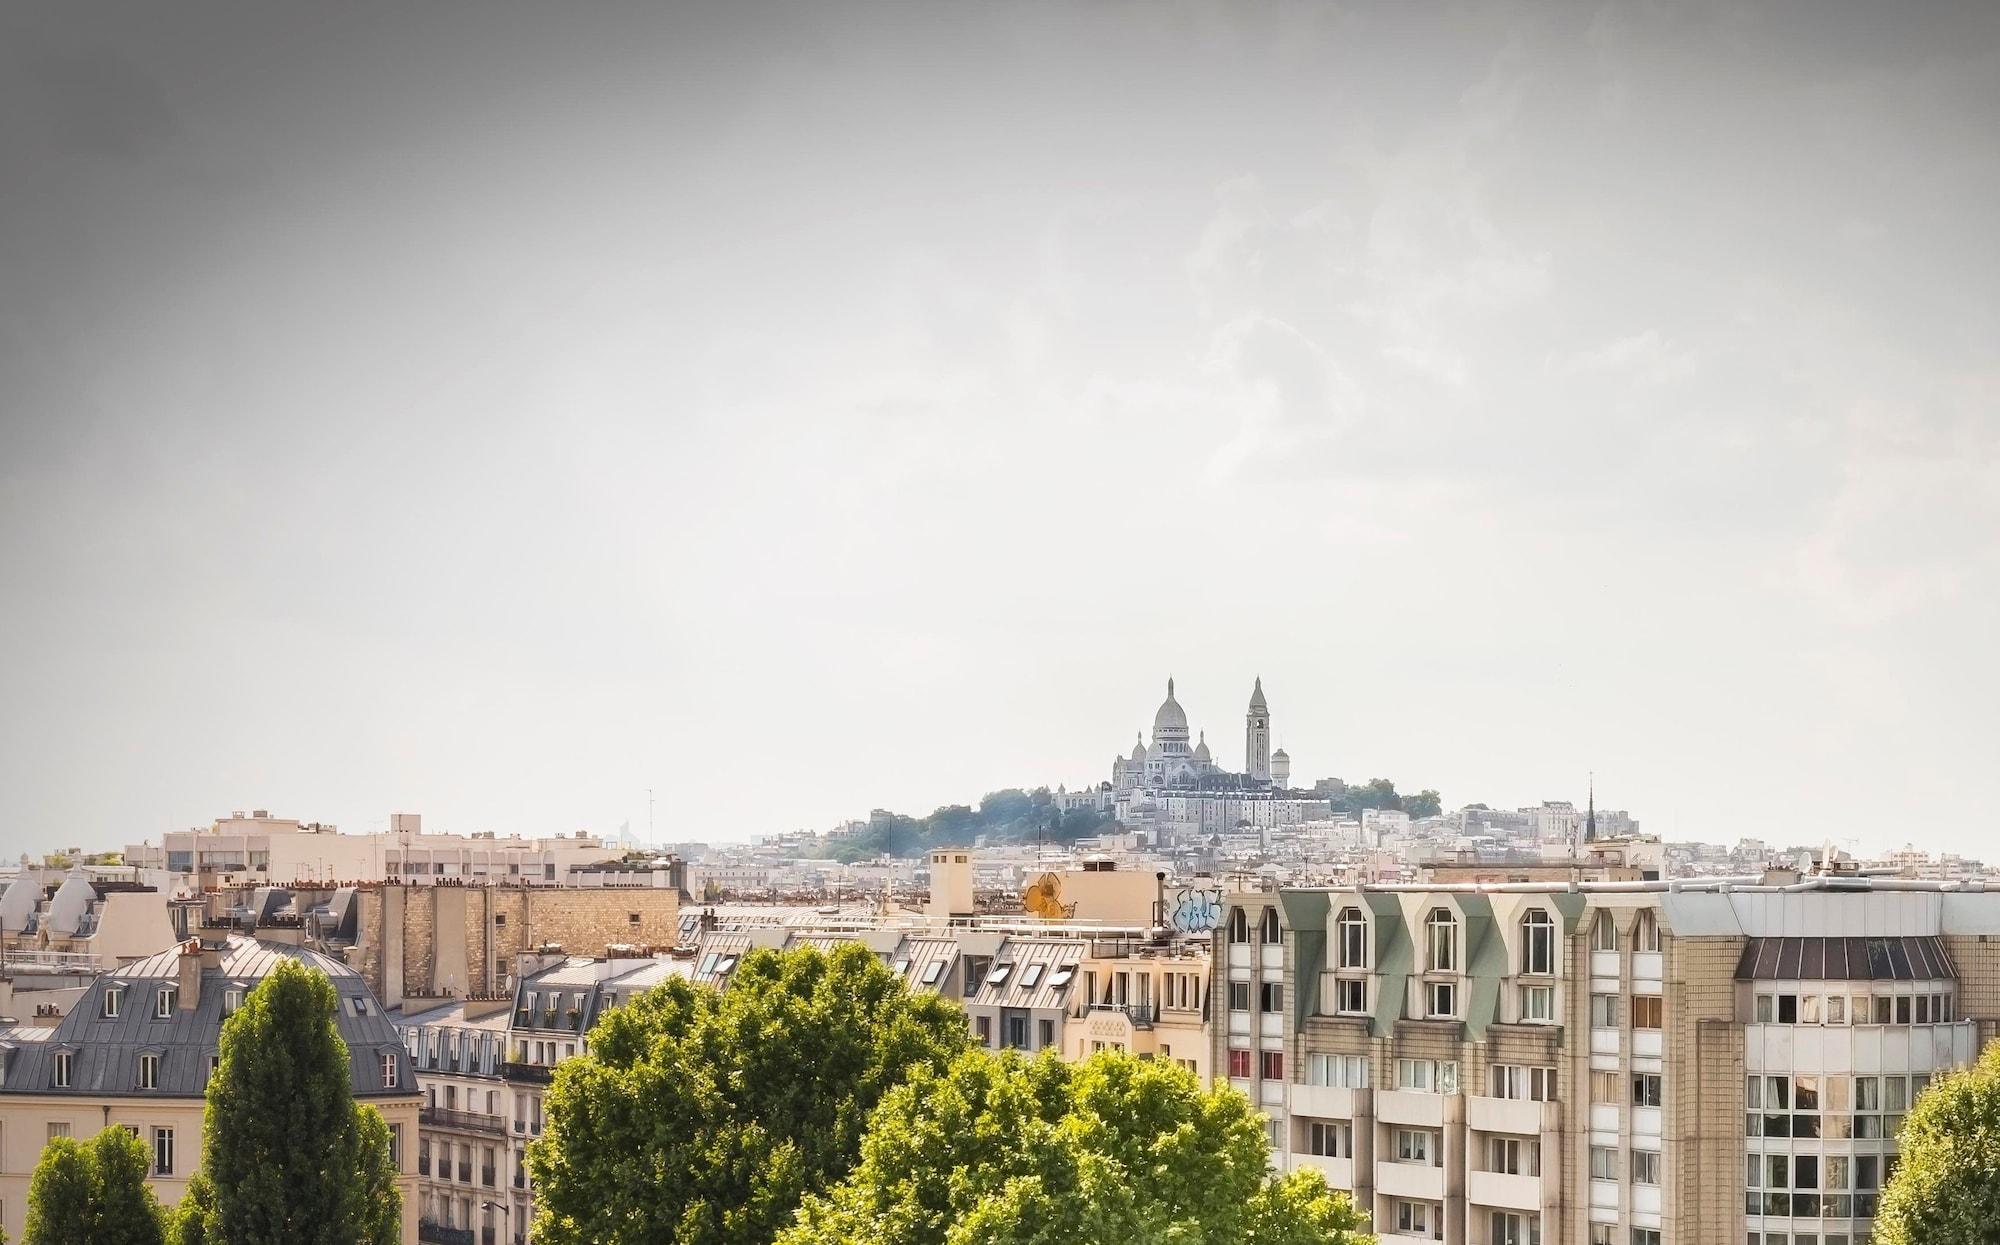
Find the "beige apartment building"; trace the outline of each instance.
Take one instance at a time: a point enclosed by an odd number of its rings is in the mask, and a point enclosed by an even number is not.
[[[177,1204],[200,1161],[207,1080],[214,1069],[223,1020],[283,958],[297,959],[329,976],[338,997],[337,1026],[352,1055],[354,1096],[379,1108],[389,1125],[404,1193],[404,1243],[419,1240],[415,1153],[420,1098],[405,1049],[360,976],[336,960],[298,947],[228,936],[184,944],[98,975],[67,1012],[0,1029],[0,1228],[17,1241],[25,1228],[27,1186],[45,1143],[57,1136],[89,1137],[107,1127],[129,1127],[146,1143],[152,1157],[150,1183],[162,1203]]]
[[[1903,1112],[1934,1074],[1970,1062],[2000,1020],[2000,896],[1972,887],[1792,876],[1772,880],[1392,886],[1268,891],[1230,896],[1216,941],[1211,985],[1213,1054],[1219,1073],[1265,1108],[1278,1165],[1315,1168],[1355,1196],[1385,1240],[1420,1239],[1474,1245],[1861,1245],[1892,1165]]]

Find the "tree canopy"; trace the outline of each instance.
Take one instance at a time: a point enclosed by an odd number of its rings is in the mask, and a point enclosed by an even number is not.
[[[777,1245],[1089,1245],[1111,1241],[1143,1245],[1339,1245],[1365,1241],[1361,1217],[1348,1199],[1311,1171],[1271,1177],[1263,1124],[1246,1097],[1227,1087],[1205,1090],[1191,1072],[1171,1063],[1139,1060],[1123,1052],[1105,1051],[1076,1064],[972,1050],[940,1077],[917,1079],[889,1094],[875,1113],[854,1172],[828,1193],[809,1199]]]
[[[30,1181],[23,1245],[162,1245],[165,1218],[146,1180],[151,1161],[145,1142],[122,1126],[111,1126],[84,1143],[64,1136],[48,1141]]]
[[[249,994],[243,1006],[223,1024],[219,1064],[207,1088],[203,1164],[214,1206],[203,1229],[205,1238],[239,1245],[389,1245],[400,1240],[400,1194],[393,1179],[383,1182],[379,1173],[389,1162],[387,1128],[373,1107],[353,1102],[348,1051],[335,1026],[337,994],[325,975],[287,958]],[[177,1222],[177,1236],[190,1229]]]
[[[856,1160],[869,1114],[883,1095],[918,1073],[942,1070],[969,1045],[963,1013],[935,995],[913,993],[865,947],[848,943],[827,954],[812,948],[748,953],[722,992],[675,979],[608,1012],[591,1031],[588,1053],[559,1065],[547,1100],[548,1131],[529,1147],[528,1166],[538,1194],[533,1238],[548,1245],[636,1245],[670,1240],[679,1245],[762,1245],[790,1220],[801,1199],[843,1178]]]
[[[1042,837],[1051,842],[1066,843],[1108,829],[1115,820],[1110,814],[1082,808],[1057,810],[1051,792],[1045,787],[1032,790],[1007,789],[986,793],[976,809],[966,805],[946,805],[921,818],[879,809],[872,812],[867,826],[837,843],[831,852],[841,860],[865,859],[880,855],[916,857],[939,845],[967,845],[980,836],[996,842],[1029,841]]]
[[[1882,1195],[1872,1238],[1879,1245],[1989,1245],[2000,1237],[2000,1041],[1989,1046],[1974,1067],[1942,1076],[1920,1095],[1905,1120],[1897,1166]]]

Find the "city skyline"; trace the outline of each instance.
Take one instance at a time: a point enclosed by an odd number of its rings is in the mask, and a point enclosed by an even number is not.
[[[717,840],[970,801],[997,787],[1098,781],[1171,674],[1232,765],[1243,689],[1261,673],[1298,786],[1329,775],[1511,806],[1598,793],[1662,835],[1979,852],[2000,685],[2000,437],[1992,202],[2000,198],[2000,11],[1980,4],[1388,7],[596,4],[583,8],[81,4],[0,13],[0,584],[0,835],[9,854],[150,839],[250,805],[365,830],[415,810],[440,827],[532,833],[645,825],[652,788],[658,838]]]

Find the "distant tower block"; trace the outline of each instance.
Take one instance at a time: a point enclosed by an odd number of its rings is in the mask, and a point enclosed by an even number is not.
[[[1249,704],[1246,720],[1246,774],[1250,779],[1268,781],[1272,779],[1270,714],[1261,685],[1261,677],[1258,676]]]
[[[1290,759],[1288,753],[1281,748],[1272,754],[1270,767],[1272,784],[1277,788],[1288,790],[1290,785]]]
[[[961,847],[933,849],[929,855],[929,896],[924,908],[925,915],[945,918],[967,916],[974,914],[974,891],[973,868],[969,851]]]

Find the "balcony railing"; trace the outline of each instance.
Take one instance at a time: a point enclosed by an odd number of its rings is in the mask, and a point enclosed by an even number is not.
[[[470,1184],[472,1177],[472,1165],[466,1161],[460,1161],[457,1168],[457,1178],[460,1183]]]
[[[1134,1027],[1143,1028],[1152,1026],[1157,1018],[1157,1007],[1150,1003],[1123,1003],[1097,1002],[1088,1005],[1087,1010],[1094,1013],[1114,1013],[1126,1015]]]
[[[496,1169],[492,1166],[482,1166],[480,1170],[481,1174],[481,1184],[488,1188],[495,1187],[496,1179]]]
[[[474,1245],[475,1235],[471,1229],[467,1228],[450,1227],[427,1220],[419,1220],[418,1240],[436,1245]]]
[[[500,1065],[503,1079],[538,1084],[547,1084],[551,1082],[554,1070],[551,1066],[508,1061]]]
[[[454,1129],[499,1135],[504,1135],[506,1128],[505,1120],[501,1117],[488,1114],[433,1107],[422,1107],[420,1111],[420,1124],[428,1127]]]

